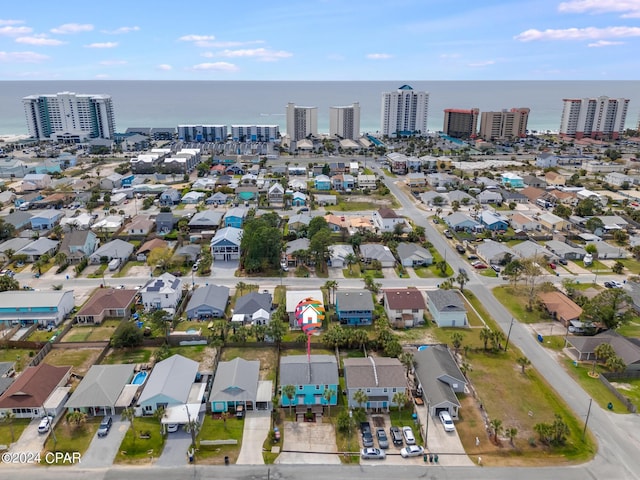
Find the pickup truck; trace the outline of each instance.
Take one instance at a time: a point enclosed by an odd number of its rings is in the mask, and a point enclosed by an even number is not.
[[[371,427],[369,422],[361,422],[360,427],[362,437],[363,447],[373,447],[374,443],[373,442],[373,437]]]

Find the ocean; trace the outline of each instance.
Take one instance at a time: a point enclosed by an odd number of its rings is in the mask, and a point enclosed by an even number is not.
[[[97,80],[89,81],[0,81],[0,135],[28,134],[21,99],[25,96],[35,94],[52,94],[65,91],[87,94],[109,94],[113,99],[117,132],[123,132],[130,127],[175,127],[179,124],[278,124],[283,133],[286,129],[285,104],[292,102],[298,105],[318,107],[318,126],[320,134],[329,131],[329,106],[351,105],[354,101],[361,104],[361,132],[374,133],[380,130],[381,92],[395,90],[404,84],[429,93],[428,130],[437,131],[443,128],[444,108],[478,108],[482,111],[496,111],[518,107],[527,107],[531,109],[528,126],[530,131],[558,131],[562,109],[562,99],[604,96],[630,99],[626,128],[636,128],[639,116],[640,94],[640,81],[374,81],[368,82],[324,81],[120,81]]]

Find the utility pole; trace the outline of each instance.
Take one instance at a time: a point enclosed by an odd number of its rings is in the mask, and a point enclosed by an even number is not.
[[[584,429],[583,428],[582,439],[584,440],[586,434],[587,426],[590,414],[593,398],[590,398],[588,410],[585,420]]]
[[[505,346],[505,352],[507,351],[510,337],[512,327],[514,322],[514,318],[512,317],[506,341]]]

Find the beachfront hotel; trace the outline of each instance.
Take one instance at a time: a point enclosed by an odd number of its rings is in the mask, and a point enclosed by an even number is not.
[[[222,142],[227,140],[227,125],[178,125],[178,138],[186,142]]]
[[[560,134],[580,139],[586,137],[596,139],[617,139],[623,131],[629,103],[629,99],[621,98],[614,99],[606,96],[595,98],[571,99],[563,99],[563,109],[560,128]]]
[[[479,137],[486,141],[503,140],[511,140],[526,136],[528,119],[530,110],[529,108],[513,108],[510,110],[506,110],[490,112],[482,112],[480,124]]]
[[[454,138],[467,139],[473,138],[476,136],[478,119],[480,113],[478,108],[475,108],[467,110],[450,108],[444,110],[444,119],[443,132],[447,135]]]
[[[29,135],[39,140],[53,140],[63,143],[79,143],[91,138],[112,139],[115,133],[114,111],[111,96],[102,94],[78,94],[71,92],[62,92],[56,94],[32,95],[23,98],[23,102]]]
[[[358,101],[349,106],[338,106],[330,107],[329,116],[329,132],[331,136],[335,136],[344,139],[349,139],[354,140],[360,138],[360,107]]]
[[[311,107],[297,106],[293,103],[287,103],[286,116],[286,124],[287,134],[290,142],[296,142],[306,138],[309,136],[317,136],[318,132],[317,119],[317,107]]]
[[[394,92],[382,92],[381,120],[381,131],[384,136],[393,137],[405,135],[426,134],[427,130],[427,121],[429,98],[428,92],[422,92],[414,91],[412,87],[408,85],[404,85]]]

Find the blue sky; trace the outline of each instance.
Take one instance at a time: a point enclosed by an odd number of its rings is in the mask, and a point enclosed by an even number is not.
[[[112,0],[98,4],[80,0],[51,1],[29,0],[27,9],[21,1],[4,2],[0,14],[0,80],[335,80],[638,80],[640,76],[640,0],[475,0],[448,1],[438,0],[355,0],[217,1],[201,2]]]

